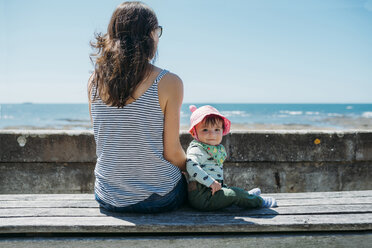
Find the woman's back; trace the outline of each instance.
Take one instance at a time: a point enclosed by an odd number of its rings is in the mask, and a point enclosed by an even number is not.
[[[155,57],[159,40],[163,29],[159,24],[154,11],[144,3],[138,2],[124,2],[116,8],[110,20],[106,34],[96,34],[95,41],[90,44],[97,51],[91,55],[95,68],[88,85],[89,103],[93,124],[96,146],[97,160],[95,172],[96,179],[95,188],[96,198],[102,207],[111,211],[136,212],[155,212],[168,211],[178,208],[184,201],[186,197],[186,182],[180,171],[185,169],[186,157],[179,140],[179,121],[183,95],[183,86],[182,81],[178,76],[160,69],[151,64]]]
[[[164,115],[161,107],[159,103],[158,83],[168,71],[162,70],[151,86],[136,100],[121,108],[106,105],[99,97],[93,101],[93,94],[91,97],[92,101],[91,110],[94,132],[97,148],[97,163],[95,171],[96,180],[95,187],[95,191],[98,197],[104,201],[115,206],[122,207],[129,205],[134,204],[147,198],[154,193],[162,196],[170,192],[180,179],[181,175],[180,170],[175,166],[166,160],[163,155],[164,149],[163,141],[164,123]]]

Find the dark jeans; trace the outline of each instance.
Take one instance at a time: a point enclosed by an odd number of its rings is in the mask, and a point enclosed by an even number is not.
[[[181,179],[174,188],[173,190],[164,196],[161,196],[155,193],[146,199],[142,201],[132,205],[124,207],[117,207],[110,204],[104,202],[95,195],[95,197],[100,206],[105,209],[112,212],[140,213],[155,213],[166,212],[178,209],[187,199],[187,183],[185,177],[182,175]]]

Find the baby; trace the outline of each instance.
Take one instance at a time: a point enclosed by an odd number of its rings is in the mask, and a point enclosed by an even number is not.
[[[249,191],[236,187],[228,187],[223,184],[223,163],[227,156],[224,146],[220,144],[224,135],[228,134],[230,130],[231,122],[214,108],[208,105],[197,108],[191,104],[190,109],[192,113],[190,120],[191,125],[189,131],[194,139],[190,144],[187,150],[187,161],[186,165],[189,176],[189,202],[191,206],[200,210],[211,211],[221,209],[232,205],[236,205],[243,208],[268,208],[277,206],[276,199],[269,197],[260,197],[261,192],[258,187]]]

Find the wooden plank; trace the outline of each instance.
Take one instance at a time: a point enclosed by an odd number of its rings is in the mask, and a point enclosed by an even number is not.
[[[90,201],[95,199],[94,194],[9,194],[3,194],[5,195],[0,195],[0,201],[4,200],[5,201],[40,201],[59,200],[75,200],[86,201]]]
[[[278,205],[279,206],[295,206],[312,205],[316,206],[325,205],[331,205],[346,204],[350,205],[361,204],[371,204],[372,202],[372,197],[356,197],[348,198],[350,197],[347,197],[343,198],[334,198],[312,199],[277,199]]]
[[[92,200],[88,201],[71,200],[65,201],[57,200],[55,201],[0,201],[0,209],[3,208],[22,208],[26,207],[31,208],[95,208],[99,207],[99,204],[95,201]]]
[[[64,248],[68,247],[91,248],[115,248],[119,247],[144,248],[155,248],[172,247],[187,248],[194,247],[203,248],[212,247],[216,248],[237,247],[244,247],[265,248],[269,247],[284,248],[312,248],[316,247],[339,248],[345,248],[356,247],[358,248],[369,247],[372,242],[372,233],[358,234],[354,233],[330,234],[326,235],[320,234],[308,234],[293,234],[289,235],[277,234],[262,235],[258,234],[235,235],[185,236],[137,237],[89,237],[71,238],[67,237],[63,238],[24,238],[0,239],[0,247],[5,248],[17,248],[21,247],[34,248]]]
[[[209,215],[186,218],[176,215],[131,215],[116,217],[107,216],[105,217],[75,217],[71,218],[59,217],[1,218],[0,233],[79,233],[83,232],[114,233],[182,233],[189,232],[193,233],[214,232],[285,232],[308,231],[363,231],[372,231],[372,213],[366,214],[350,214],[346,215],[340,214],[326,215],[279,215],[250,217],[244,216],[217,216]]]
[[[327,198],[334,198],[355,197],[371,197],[372,195],[372,190],[365,190],[363,191],[345,191],[323,192],[314,192],[292,193],[263,193],[263,196],[267,196],[274,197],[278,199],[291,199],[300,198],[304,199]]]
[[[255,209],[247,210],[235,207],[231,207],[220,211],[210,212],[202,212],[189,208],[185,207],[173,212],[164,214],[172,214],[181,215],[187,218],[191,216],[208,215],[212,215],[217,217],[220,215],[237,215],[246,216],[269,215],[277,214],[282,215],[311,214],[339,214],[362,213],[372,213],[372,204],[368,205],[333,205],[311,206],[294,206],[280,207],[273,209]],[[107,214],[121,217],[124,214],[113,214],[99,208],[9,208],[7,209],[0,209],[0,218],[25,217],[94,217],[105,216]]]
[[[331,192],[308,194],[312,197],[304,197],[309,193],[283,194],[276,194],[278,201],[279,207],[272,209],[262,209],[244,210],[235,207],[215,212],[202,212],[186,207],[174,212],[159,214],[114,214],[100,209],[92,194],[77,195],[73,194],[39,195],[0,195],[0,233],[62,233],[69,232],[83,233],[87,232],[110,233],[163,233],[172,232],[179,233],[188,232],[192,233],[207,232],[286,232],[309,231],[372,231],[372,191],[358,191],[355,196],[354,192]]]
[[[20,200],[18,201],[14,201],[0,200],[0,208],[22,208],[26,207],[45,208],[83,208],[91,208],[98,207],[98,203],[94,200],[90,200],[82,201],[73,199],[71,200],[60,199],[60,200],[48,200],[41,201],[37,200],[31,201],[24,201]],[[372,197],[346,197],[344,198],[334,198],[312,199],[277,199],[278,206],[298,206],[311,205],[315,206],[326,205],[332,205],[345,204],[349,205],[364,204],[372,204]]]
[[[346,191],[324,192],[316,192],[294,193],[274,193],[276,194],[268,193],[264,193],[263,196],[267,196],[274,197],[278,199],[294,199],[298,198],[305,199],[341,198],[347,197],[351,198],[356,197],[372,197],[372,190],[366,190],[362,191]],[[61,200],[79,200],[84,201],[94,200],[94,194],[13,194],[11,195],[0,195],[0,201],[38,201]]]

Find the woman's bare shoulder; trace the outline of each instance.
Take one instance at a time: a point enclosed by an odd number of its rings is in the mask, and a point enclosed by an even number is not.
[[[176,74],[170,72],[166,74],[165,74],[162,79],[159,83],[159,87],[163,90],[169,93],[180,92],[178,91],[183,91],[183,83],[181,78]]]
[[[158,85],[159,101],[161,108],[165,114],[165,110],[166,106],[170,107],[170,106],[175,108],[176,109],[180,106],[181,106],[183,98],[183,83],[181,79],[178,75],[168,72],[170,73],[165,74],[161,80],[160,80]]]

